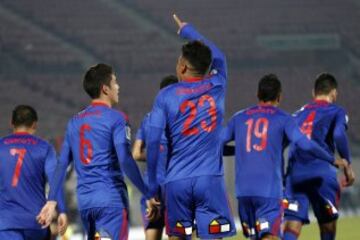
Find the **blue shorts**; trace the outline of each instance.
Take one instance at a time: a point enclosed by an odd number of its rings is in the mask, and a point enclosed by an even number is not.
[[[315,215],[320,224],[330,222],[336,220],[338,217],[338,208],[340,197],[340,187],[336,177],[322,178],[324,177],[318,177],[316,178],[308,179],[303,181],[293,182],[292,183],[289,177],[286,182],[286,188],[284,204],[285,206],[285,219],[289,221],[299,221],[306,224],[310,223],[308,213],[310,204],[311,204]]]
[[[165,212],[166,231],[169,236],[177,236],[187,239],[191,239],[194,226],[194,219],[196,222],[196,228],[198,237],[208,239],[227,237],[235,235],[236,231],[227,196],[223,176],[202,176],[185,179],[177,180],[166,184],[165,198],[166,214]]]
[[[107,207],[102,208],[92,208],[80,211],[82,222],[85,229],[87,233],[88,240],[101,239],[106,239],[127,240],[128,238],[129,225],[128,224],[128,213],[127,209],[123,208]]]
[[[282,237],[281,229],[281,225],[283,220],[283,215],[284,211],[282,205],[282,200],[280,199],[260,197],[238,197],[238,208],[239,214],[244,236],[254,238],[262,238],[264,235],[269,234],[276,236],[280,238]]]
[[[50,233],[49,229],[41,229],[37,230],[25,229],[10,229],[8,230],[0,230],[0,239],[23,240],[49,240],[50,238]]]

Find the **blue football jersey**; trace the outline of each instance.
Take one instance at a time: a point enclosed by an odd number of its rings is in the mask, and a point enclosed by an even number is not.
[[[40,229],[42,226],[37,223],[36,218],[46,201],[45,188],[47,180],[52,178],[57,164],[56,152],[52,145],[37,137],[24,132],[19,132],[0,139],[0,230],[9,229]],[[61,202],[64,199],[59,199],[59,206],[63,206]],[[63,212],[64,208],[59,210]]]
[[[223,168],[221,158],[220,141],[221,125],[223,121],[224,111],[224,104],[227,74],[226,61],[225,57],[222,53],[216,46],[201,35],[189,24],[181,29],[180,36],[186,39],[203,41],[206,45],[210,47],[212,54],[212,61],[211,72],[206,78],[196,78],[183,80],[183,81],[169,86],[161,90],[155,100],[151,114],[149,124],[150,128],[165,130],[166,137],[169,141],[169,154],[170,158],[167,167],[166,182],[197,176],[212,175],[223,175]],[[149,157],[152,153],[148,152],[148,160],[150,165]]]
[[[77,114],[69,121],[61,153],[60,161],[65,162],[68,164],[70,160],[74,161],[77,178],[77,188],[78,206],[80,210],[97,207],[128,207],[128,202],[127,189],[124,180],[123,172],[118,159],[116,151],[116,144],[126,143],[130,146],[130,129],[128,125],[126,116],[122,113],[109,107],[105,104],[97,102],[93,102],[90,106]]]
[[[334,155],[336,148],[338,151],[340,156],[351,162],[346,133],[348,118],[344,109],[335,104],[332,104],[325,101],[319,101],[315,100],[307,104],[294,114],[294,118],[304,134],[310,139],[316,142],[331,155]],[[334,165],[313,156],[291,144],[289,156],[289,161],[290,161],[288,173],[291,176],[295,178],[305,178],[317,176],[336,176],[336,169]]]
[[[290,141],[296,141],[303,137],[294,120],[290,115],[276,107],[269,105],[257,105],[241,111],[235,114],[230,120],[226,129],[227,141],[231,140],[235,140],[236,175],[236,193],[237,197],[253,196],[275,198],[282,198],[283,168],[283,151]]]
[[[168,141],[164,133],[161,138],[160,147],[160,153],[157,168],[157,179],[159,184],[163,184],[165,180],[166,171],[166,167],[168,156]],[[147,134],[149,134],[149,129],[148,125],[149,123],[150,113],[148,113],[144,118],[141,123],[141,125],[137,132],[136,137],[136,139],[143,141],[146,148],[146,142]],[[145,177],[144,179],[146,182],[147,178],[147,174],[146,172],[144,173]]]

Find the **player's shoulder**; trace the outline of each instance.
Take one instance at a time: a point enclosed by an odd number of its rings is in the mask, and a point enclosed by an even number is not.
[[[112,108],[109,108],[107,111],[111,118],[112,119],[116,122],[121,122],[125,124],[127,124],[129,123],[129,119],[128,115],[124,112],[120,110]]]

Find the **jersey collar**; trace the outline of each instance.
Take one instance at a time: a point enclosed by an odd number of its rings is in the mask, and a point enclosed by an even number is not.
[[[106,103],[102,101],[92,101],[91,104],[91,106],[95,106],[93,107],[97,106],[101,106],[110,107],[108,108],[112,107],[110,106]]]
[[[313,102],[317,104],[329,104],[331,103],[325,100],[318,99],[314,99]]]
[[[16,135],[30,135],[30,133],[23,131],[17,131],[12,134]]]
[[[206,79],[210,77],[210,75],[204,75],[206,76],[198,77],[190,77],[182,80],[182,82],[186,82],[191,83],[198,82]]]

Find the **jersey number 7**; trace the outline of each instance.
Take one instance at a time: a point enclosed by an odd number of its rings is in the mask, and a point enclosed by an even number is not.
[[[14,174],[12,180],[12,187],[16,187],[18,183],[22,166],[24,158],[26,153],[26,149],[22,149],[12,148],[10,150],[10,154],[13,156],[18,155],[17,162],[15,168]]]
[[[260,118],[255,121],[252,117],[245,122],[247,126],[246,148],[247,153],[252,151],[252,149],[253,149],[257,151],[262,151],[266,148],[267,144],[267,137],[269,122],[267,118]],[[256,138],[260,138],[261,140],[260,145],[258,144],[253,144],[252,146],[252,138],[253,134],[254,134]],[[255,128],[254,125],[254,120],[255,122]]]

